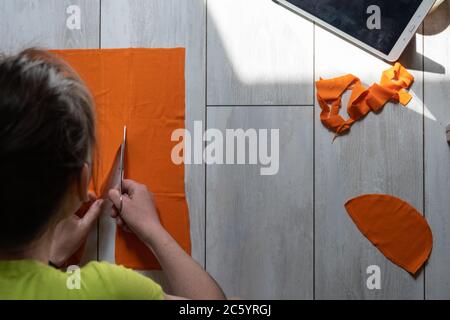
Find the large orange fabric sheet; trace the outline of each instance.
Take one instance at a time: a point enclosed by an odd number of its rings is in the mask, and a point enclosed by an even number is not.
[[[125,177],[145,184],[154,194],[157,207],[162,223],[184,250],[190,253],[189,216],[184,187],[184,166],[175,165],[171,159],[171,150],[175,143],[170,140],[173,129],[184,128],[185,111],[184,48],[173,49],[118,49],[56,50],[52,51],[64,59],[76,70],[92,92],[96,103],[97,136],[98,142],[95,159],[93,163],[93,188],[97,195],[101,194],[101,188],[113,164],[116,153],[122,141],[123,126],[127,124],[127,141]],[[119,227],[116,232],[115,255],[116,263],[135,269],[160,269],[159,263],[149,249],[133,234],[124,232]]]
[[[422,215],[408,203],[398,198],[389,195],[377,194],[367,194],[349,200],[345,205],[346,210],[361,232],[390,260],[414,275],[422,266],[428,258],[431,252],[432,246],[432,233],[428,224]]]
[[[375,83],[368,88],[364,87],[359,78],[351,74],[331,79],[321,79],[316,82],[317,95],[317,99],[322,110],[320,116],[321,121],[324,126],[338,135],[348,132],[351,126],[357,121],[363,118],[371,111],[379,113],[388,101],[400,102],[404,107],[410,102],[411,96],[406,90],[412,85],[414,78],[398,61],[394,66],[383,72],[381,78],[380,83]],[[350,98],[347,107],[347,111],[349,118],[345,120],[339,113],[341,106],[341,100],[345,90],[352,90]]]

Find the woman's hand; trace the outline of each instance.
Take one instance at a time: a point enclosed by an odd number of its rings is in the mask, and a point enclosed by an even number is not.
[[[93,227],[101,212],[101,207],[103,200],[99,199],[99,200],[94,201],[84,216],[81,218],[75,214],[73,214],[58,223],[55,229],[51,247],[50,258],[51,262],[58,266],[62,266],[80,247],[87,237],[88,233]]]
[[[156,256],[168,280],[169,288],[170,286],[175,296],[193,299],[224,299],[225,295],[217,284],[201,266],[187,254],[166,230],[162,226],[156,209],[154,203],[153,195],[147,190],[146,186],[131,180],[124,180],[123,183],[124,194],[122,196],[122,212],[113,211],[112,216],[116,219],[118,224],[126,227],[137,235]],[[112,189],[107,193],[115,208],[120,208],[120,193],[117,189]],[[171,297],[166,295],[166,299]]]
[[[157,211],[155,207],[152,193],[148,191],[147,187],[127,178],[123,183],[124,194],[122,196],[122,212],[119,214],[117,210],[113,210],[112,217],[116,219],[118,225],[122,227],[126,230],[134,232],[140,239],[147,239],[155,228],[161,228],[161,223]],[[111,189],[108,194],[116,209],[120,207],[120,195],[119,191],[115,189]]]

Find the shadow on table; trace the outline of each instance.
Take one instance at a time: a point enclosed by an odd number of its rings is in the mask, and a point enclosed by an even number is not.
[[[422,54],[417,51],[417,42],[416,37],[413,37],[411,41],[403,53],[399,60],[401,64],[405,66],[407,69],[432,73],[439,74],[445,74],[446,70],[444,66]]]
[[[440,74],[445,74],[446,70],[445,67],[426,56],[426,51],[422,54],[416,51],[417,42],[414,37],[399,60],[410,69],[417,70],[422,70],[426,72]],[[425,36],[423,37],[436,35],[447,29],[450,24],[450,5],[448,1],[446,1],[438,8],[427,16],[422,26],[418,30],[418,34]]]

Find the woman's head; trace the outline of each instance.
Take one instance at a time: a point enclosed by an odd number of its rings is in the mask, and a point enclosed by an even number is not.
[[[0,57],[0,250],[4,252],[17,252],[24,249],[43,234],[52,223],[57,221],[68,195],[72,195],[73,206],[79,205],[86,197],[89,174],[88,165],[95,140],[93,101],[87,88],[73,70],[59,58],[45,51],[34,49],[28,49],[16,55]],[[79,201],[74,201],[75,196]]]

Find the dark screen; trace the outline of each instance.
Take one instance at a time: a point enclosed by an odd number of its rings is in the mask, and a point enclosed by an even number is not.
[[[348,34],[386,54],[390,52],[411,19],[423,0],[319,0],[285,0],[292,4]],[[377,5],[380,9],[380,29],[369,29],[367,26],[367,20],[372,14],[367,13],[367,8],[372,5]]]

